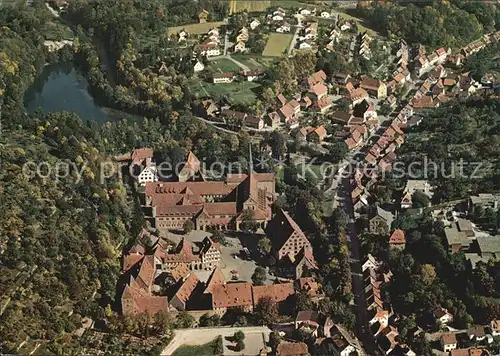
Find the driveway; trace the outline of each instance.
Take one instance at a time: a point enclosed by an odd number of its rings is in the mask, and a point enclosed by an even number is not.
[[[259,355],[259,351],[266,346],[266,344],[269,340],[269,336],[271,329],[264,327],[242,327],[236,328],[230,327],[208,328],[186,329],[180,329],[174,330],[174,338],[166,348],[161,353],[162,356],[171,356],[181,345],[202,345],[212,341],[220,335],[223,337],[224,351],[223,355],[239,355],[243,354],[248,355]],[[239,330],[243,331],[245,335],[245,344],[246,348],[240,352],[235,352],[227,347],[233,344],[225,338],[233,336],[236,331]]]

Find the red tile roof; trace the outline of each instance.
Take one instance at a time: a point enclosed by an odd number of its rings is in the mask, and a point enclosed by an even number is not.
[[[226,283],[225,278],[223,274],[221,269],[217,266],[213,271],[208,280],[206,286],[204,293],[212,293],[214,289],[218,286],[227,284]]]
[[[128,271],[140,261],[142,260],[143,256],[144,255],[136,254],[130,254],[128,255],[124,255],[123,257],[122,270],[123,273]]]
[[[389,239],[389,244],[395,244],[393,245],[401,244],[405,244],[406,242],[404,231],[400,229],[396,229],[391,235]]]
[[[137,161],[141,161],[147,158],[152,158],[153,156],[153,150],[148,148],[139,148],[141,149],[136,149],[132,152],[131,157],[132,161],[137,162]]]
[[[328,90],[327,86],[320,82],[312,86],[310,90],[313,93],[317,96],[322,96],[327,94]]]
[[[308,348],[307,344],[306,344],[302,342],[281,342],[277,347],[276,352],[276,356],[298,356],[309,355]]]
[[[200,282],[197,276],[193,273],[192,273],[188,275],[188,276],[184,281],[174,296],[175,299],[175,297],[185,305],[186,305],[198,284]]]
[[[263,298],[269,298],[273,302],[281,302],[287,299],[291,295],[295,294],[293,283],[289,283],[275,284],[270,285],[258,286],[253,286],[252,291],[253,303],[256,304]]]
[[[252,287],[251,283],[245,282],[238,282],[236,283],[230,283],[223,285],[219,285],[215,286],[211,292],[212,298],[212,308],[215,309],[219,308],[242,307],[252,306]]]
[[[316,295],[316,294],[319,290],[319,285],[313,277],[305,277],[303,278],[299,278],[296,282],[298,286],[298,289],[305,291],[310,295]]]
[[[175,281],[177,282],[183,279],[189,275],[190,271],[190,270],[187,264],[180,263],[170,271],[170,273]]]

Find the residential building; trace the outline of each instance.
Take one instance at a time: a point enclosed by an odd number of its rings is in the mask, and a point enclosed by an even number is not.
[[[332,16],[331,15],[329,12],[328,12],[325,11],[321,12],[320,16],[323,18],[328,19]]]
[[[211,118],[215,116],[219,113],[219,108],[216,104],[212,99],[204,99],[206,100],[202,100],[200,105],[198,109],[199,113],[206,119]]]
[[[326,85],[325,86],[322,82],[318,82],[320,83],[317,83],[310,88],[310,92],[315,96],[316,100],[319,100],[326,96],[328,93],[328,89]]]
[[[433,312],[433,314],[436,320],[437,321],[443,325],[447,325],[453,321],[453,314],[449,313],[447,309],[440,307],[436,308]]]
[[[264,127],[264,119],[260,116],[247,115],[244,122],[245,124],[245,126],[259,130],[263,129]]]
[[[246,47],[245,42],[241,41],[238,41],[234,47],[234,51],[235,53],[238,52],[242,53],[246,51]]]
[[[199,47],[200,53],[203,56],[211,57],[214,56],[219,56],[221,53],[220,49],[217,43],[207,43],[205,44],[204,44]]]
[[[304,41],[299,44],[299,49],[311,49],[314,42],[311,40],[309,39]]]
[[[457,253],[463,250],[467,251],[472,243],[475,235],[474,230],[472,224],[468,221],[463,219],[459,219],[455,222],[452,222],[451,227],[445,227],[445,234],[448,246],[448,250],[453,253]]]
[[[390,212],[385,210],[378,206],[373,210],[373,211],[371,216],[369,220],[369,231],[372,233],[380,232],[382,229],[386,231],[390,230],[391,226],[394,219],[394,215]]]
[[[250,23],[249,27],[250,25],[251,30],[254,30],[260,25],[260,21],[257,19],[255,19]]]
[[[449,352],[456,349],[457,347],[457,341],[456,334],[452,333],[444,333],[440,338],[440,343],[443,351],[445,352]]]
[[[308,77],[304,80],[303,85],[306,89],[310,89],[314,87],[316,84],[320,83],[324,84],[327,78],[326,73],[322,70],[314,73]]]
[[[398,329],[390,325],[381,330],[378,335],[377,340],[379,346],[386,354],[390,354],[396,347],[399,343],[395,340],[399,335]]]
[[[214,73],[213,76],[213,83],[217,84],[222,83],[230,83],[234,81],[235,77],[234,73],[230,72],[225,72],[227,73]]]
[[[350,22],[344,22],[340,27],[341,31],[347,31],[351,29],[352,27],[352,26]]]
[[[413,204],[412,199],[413,194],[418,191],[426,195],[430,200],[433,196],[432,187],[427,180],[411,180],[411,179],[407,181],[402,197],[401,204],[401,208],[411,208]]]
[[[204,70],[204,64],[199,61],[197,61],[193,68],[194,72],[197,73],[195,72],[200,72]]]
[[[281,120],[280,116],[279,115],[277,112],[270,112],[266,117],[265,121],[266,125],[274,129],[278,127]]]
[[[117,161],[122,162],[128,164],[128,171],[131,176],[142,186],[149,182],[156,182],[159,178],[158,176],[155,162],[153,160],[153,150],[148,148],[140,148],[135,150],[130,154],[128,154],[117,157]]]
[[[379,99],[385,98],[387,95],[387,88],[385,83],[377,79],[370,78],[365,76],[362,80],[359,87],[363,89],[371,95]]]
[[[470,340],[475,340],[473,341],[479,342],[483,341],[486,337],[485,327],[484,326],[476,325],[478,326],[474,326],[470,327],[467,331],[467,334]]]
[[[496,319],[495,319],[490,322],[490,330],[492,335],[495,336],[499,336],[500,334],[500,320]]]
[[[281,24],[276,30],[276,32],[281,33],[289,33],[291,29],[291,25],[285,22],[286,23]]]
[[[484,209],[493,209],[494,211],[498,211],[500,204],[500,194],[481,193],[475,196],[470,196],[469,201],[469,209],[473,209],[474,207],[478,206]]]
[[[314,104],[314,108],[323,114],[327,112],[333,105],[334,96],[327,96],[325,97],[323,97],[316,102]]]
[[[198,15],[199,21],[199,23],[206,23],[209,15],[209,12],[203,9]]]
[[[400,229],[396,229],[390,236],[389,241],[389,247],[391,248],[404,249],[405,247],[406,242],[405,235],[404,231]]]
[[[491,354],[487,349],[483,348],[482,348],[470,347],[472,348],[462,349],[455,349],[450,352],[450,356],[491,356]]]
[[[320,143],[327,137],[327,132],[324,126],[322,125],[321,125],[316,128],[314,128],[309,132],[307,137],[308,139],[309,140],[313,142]]]

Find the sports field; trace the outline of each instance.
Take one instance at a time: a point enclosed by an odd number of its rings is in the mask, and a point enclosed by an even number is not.
[[[293,37],[293,35],[289,34],[272,33],[270,36],[262,54],[264,56],[278,57],[283,55],[287,51]]]
[[[182,30],[183,29],[185,29],[188,33],[195,34],[206,34],[211,28],[215,27],[217,28],[224,24],[225,23],[221,21],[219,22],[214,22],[200,23],[190,24],[168,28],[168,33],[169,35],[176,34]]]

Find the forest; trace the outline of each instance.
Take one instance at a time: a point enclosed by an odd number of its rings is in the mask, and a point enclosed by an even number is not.
[[[452,104],[441,107],[426,114],[422,123],[411,135],[409,139],[402,148],[400,156],[407,166],[416,161],[424,162],[424,157],[430,162],[427,167],[436,164],[440,169],[429,169],[426,178],[437,186],[436,201],[444,201],[463,198],[472,193],[483,192],[492,192],[500,190],[500,163],[498,159],[500,155],[500,103],[494,97],[490,99],[473,99],[458,105]],[[426,174],[422,169],[418,174]],[[461,166],[464,174],[460,173]]]
[[[436,1],[419,3],[415,2],[404,2],[400,5],[392,2],[386,2],[369,7],[359,8],[358,13],[386,36],[405,39],[410,44],[422,44],[431,48],[448,47],[458,48],[465,44],[480,38],[483,33],[491,32],[500,28],[500,10],[495,4],[487,2],[457,0],[459,1]]]

